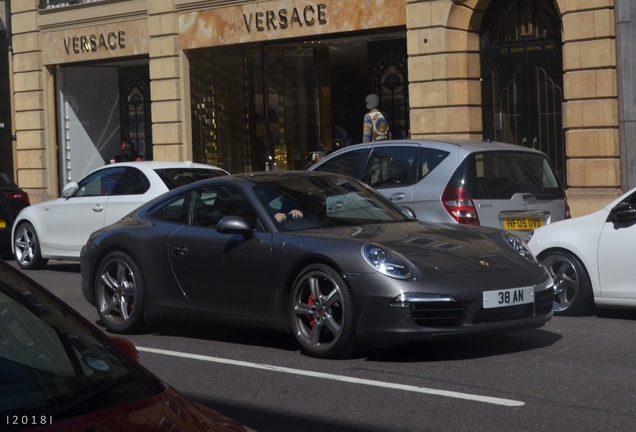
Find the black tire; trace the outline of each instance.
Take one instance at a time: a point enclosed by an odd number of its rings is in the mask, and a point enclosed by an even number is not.
[[[32,224],[23,221],[17,228],[15,232],[14,243],[14,258],[21,269],[39,269],[43,267],[47,264],[48,260],[43,258],[41,254],[41,248],[38,236]]]
[[[353,299],[349,289],[342,277],[335,270],[328,266],[320,264],[312,264],[303,269],[294,282],[291,292],[289,310],[292,331],[302,350],[312,356],[320,358],[346,358],[352,356],[358,348],[355,335],[355,315]]]
[[[103,325],[110,331],[114,333],[130,333],[142,331],[147,327],[144,316],[145,298],[145,289],[140,269],[132,258],[126,253],[119,251],[112,251],[101,262],[95,277],[94,292],[97,309]]]
[[[567,251],[561,250],[555,250],[540,254],[539,259],[551,274],[555,282],[555,294],[553,310],[556,315],[567,316],[583,315],[593,309],[594,303],[593,294],[590,279],[588,273],[583,264],[575,255]]]

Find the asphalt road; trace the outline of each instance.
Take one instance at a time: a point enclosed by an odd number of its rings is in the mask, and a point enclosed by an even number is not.
[[[154,333],[126,336],[139,348],[142,364],[183,393],[234,418],[259,431],[283,432],[292,431],[312,432],[463,431],[477,432],[518,431],[627,431],[636,429],[636,311],[598,311],[589,316],[572,318],[556,317],[541,329],[457,342],[409,345],[397,349],[368,352],[355,359],[335,361],[314,359],[301,354],[291,335],[250,330],[214,327],[199,323],[165,322]],[[81,296],[79,265],[53,261],[46,270],[25,272],[97,324],[98,314]]]

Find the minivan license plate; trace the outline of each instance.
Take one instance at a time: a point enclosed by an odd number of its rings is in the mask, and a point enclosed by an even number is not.
[[[539,218],[504,218],[504,229],[509,230],[532,230],[544,225],[543,219]]]
[[[523,288],[519,288],[503,290],[483,292],[483,309],[502,307],[512,306],[521,304],[532,303],[534,302],[534,287],[525,287]]]

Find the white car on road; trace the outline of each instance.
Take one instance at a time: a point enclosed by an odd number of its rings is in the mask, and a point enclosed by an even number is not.
[[[528,246],[538,260],[545,265],[555,280],[555,294],[554,311],[556,315],[579,315],[590,311],[594,305],[601,307],[611,307],[636,308],[636,286],[631,272],[636,250],[636,188],[628,192],[605,207],[591,214],[562,221],[540,227],[529,236]]]
[[[55,259],[79,261],[81,250],[92,232],[113,223],[141,205],[171,189],[199,180],[226,175],[227,171],[217,167],[189,162],[136,161],[111,164],[96,169],[78,182],[72,181],[64,187],[61,198],[47,201],[24,208],[19,214],[13,225],[11,240],[12,251],[19,266],[23,269],[31,269],[43,267],[49,259]]]

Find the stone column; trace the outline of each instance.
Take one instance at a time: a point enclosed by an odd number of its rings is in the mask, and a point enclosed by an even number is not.
[[[409,97],[411,112],[411,134],[413,138],[430,137],[438,135],[481,139],[482,122],[479,47],[479,32],[470,25],[470,20],[482,13],[475,10],[475,1],[468,1],[457,4],[450,0],[408,0],[407,5],[407,50],[409,57]]]
[[[620,152],[618,126],[617,69],[613,0],[558,1],[563,22],[564,112],[563,125],[565,130],[567,163],[567,186],[573,215],[585,214],[598,209],[621,193]]]
[[[148,0],[149,67],[151,87],[153,134],[153,159],[158,160],[183,160],[192,158],[192,151],[189,143],[185,143],[184,113],[189,112],[183,104],[183,98],[184,88],[182,80],[182,73],[187,70],[183,65],[185,58],[181,54],[179,42],[179,30],[178,19],[173,0]]]
[[[51,197],[55,192],[47,189],[47,168],[55,174],[55,164],[51,165],[46,151],[45,126],[46,122],[45,111],[45,81],[48,74],[42,64],[42,52],[41,39],[38,27],[38,0],[11,1],[13,63],[13,82],[16,138],[15,147],[16,155],[17,183],[29,193],[32,202],[36,203]]]

